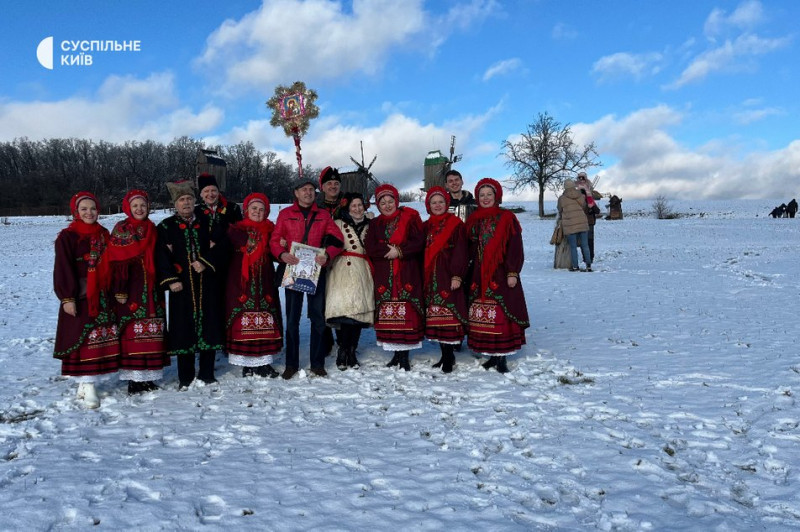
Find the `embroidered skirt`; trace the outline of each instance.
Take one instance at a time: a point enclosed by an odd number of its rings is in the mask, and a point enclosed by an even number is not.
[[[424,324],[418,312],[410,302],[398,300],[391,300],[380,303],[377,318],[374,326],[377,340],[379,344],[405,345],[416,347],[421,341],[424,335]]]
[[[165,336],[166,322],[164,318],[153,317],[133,320],[125,326],[121,339],[121,352],[120,369],[127,371],[141,371],[160,370],[164,367],[170,365],[169,358],[166,354],[166,345]]]
[[[69,376],[90,376],[118,372],[120,360],[120,347],[116,323],[111,325],[95,325],[89,332],[80,347],[62,358],[62,375]]]
[[[510,355],[516,352],[526,343],[524,329],[508,318],[502,308],[496,301],[489,299],[477,299],[470,305],[469,314],[468,348],[478,353],[492,355]]]
[[[457,319],[452,311],[446,307],[439,305],[430,305],[426,310],[426,322],[425,335],[428,339],[439,342],[456,344],[461,342],[465,333],[462,323]]]
[[[283,338],[280,324],[270,312],[264,311],[243,311],[233,320],[227,332],[227,350],[229,354],[247,357],[259,357],[280,352],[283,347]]]

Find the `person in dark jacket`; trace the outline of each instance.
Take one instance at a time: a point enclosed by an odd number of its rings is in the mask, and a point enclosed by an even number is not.
[[[224,342],[222,323],[222,304],[216,271],[226,256],[224,245],[212,241],[209,227],[197,218],[194,211],[195,193],[190,181],[166,183],[177,212],[159,223],[156,250],[157,279],[161,289],[169,292],[167,335],[168,354],[177,356],[178,366],[179,389],[186,390],[195,378],[195,353],[199,353],[199,364],[198,379],[207,384],[215,383],[214,367],[216,350],[221,349]]]

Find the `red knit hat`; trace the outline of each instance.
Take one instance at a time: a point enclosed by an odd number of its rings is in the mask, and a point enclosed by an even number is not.
[[[495,204],[499,206],[502,202],[502,198],[503,192],[502,187],[499,182],[494,179],[486,177],[480,180],[477,184],[474,190],[474,193],[476,200],[479,196],[479,190],[485,186],[492,188],[495,194]]]
[[[269,217],[270,211],[270,203],[266,195],[262,193],[255,192],[250,194],[244,199],[243,204],[243,209],[246,213],[250,203],[255,202],[260,202],[264,204],[266,210],[265,214],[265,218]]]
[[[392,185],[387,183],[381,185],[376,188],[375,193],[375,199],[376,205],[384,195],[391,195],[394,199],[396,203],[399,203],[399,191]]]
[[[430,208],[430,202],[432,197],[436,195],[440,195],[444,198],[447,208],[449,208],[451,197],[444,188],[440,186],[434,186],[429,189],[427,193],[425,202],[426,210],[428,214],[432,214]]]
[[[90,199],[94,201],[96,208],[99,213],[100,209],[100,205],[95,195],[87,191],[80,191],[74,195],[71,199],[70,204],[70,210],[74,218],[72,219],[79,220],[78,209],[79,202],[85,199]]]
[[[149,211],[149,200],[148,196],[146,192],[138,189],[133,189],[128,192],[123,199],[122,204],[122,210],[128,217],[133,218],[133,217],[130,205],[133,200],[137,198],[143,198],[147,204]]]

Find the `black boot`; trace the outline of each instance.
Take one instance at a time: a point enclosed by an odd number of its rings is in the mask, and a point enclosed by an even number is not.
[[[496,366],[497,366],[499,357],[491,356],[487,362],[483,363],[483,365],[484,369],[488,370]]]
[[[255,368],[255,374],[263,378],[278,378],[279,374],[270,364],[266,364]]]
[[[252,377],[255,373],[255,371],[253,367],[243,367],[242,370],[242,377]]]
[[[159,386],[157,385],[152,381],[147,381],[143,383],[144,391],[147,392],[151,392],[159,389]]]
[[[442,344],[442,354],[440,358],[436,363],[431,366],[433,368],[437,368],[442,367],[445,359],[444,352],[444,348]]]
[[[145,383],[133,381],[129,381],[128,386],[128,395],[134,395],[142,393],[146,391],[143,385]]]
[[[396,351],[390,362],[386,364],[386,367],[393,367],[399,365],[400,361],[400,352]]]
[[[342,371],[346,370],[348,366],[347,359],[348,349],[340,346],[338,349],[336,363],[337,368]]]
[[[448,373],[452,372],[455,361],[454,346],[449,344],[440,344],[442,351],[442,369],[443,373]]]
[[[360,364],[356,357],[356,346],[350,346],[346,354],[346,362],[348,367],[352,367],[356,368],[360,367]]]
[[[400,357],[398,363],[399,367],[406,371],[410,371],[409,352],[407,351],[400,351]]]
[[[497,358],[498,360],[496,364],[496,368],[497,372],[502,373],[507,373],[509,370],[507,366],[506,356],[497,356],[499,357],[494,357],[492,358]]]

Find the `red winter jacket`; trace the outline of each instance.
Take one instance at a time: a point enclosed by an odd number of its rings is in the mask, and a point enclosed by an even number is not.
[[[306,230],[306,221],[296,200],[292,205],[281,210],[277,218],[275,229],[270,239],[270,249],[274,257],[279,258],[283,252],[288,252],[293,242],[299,242],[316,247],[324,247],[329,257],[329,262],[342,251],[343,243],[343,236],[341,231],[335,223],[328,212],[320,208],[315,204],[311,204],[308,220],[313,218],[307,239],[303,242],[303,236]],[[280,245],[281,238],[287,242],[285,246]]]

